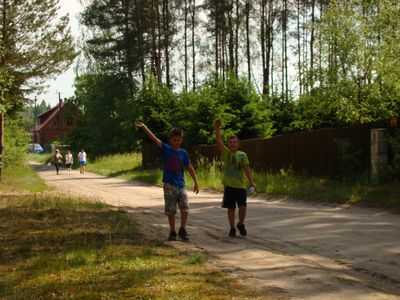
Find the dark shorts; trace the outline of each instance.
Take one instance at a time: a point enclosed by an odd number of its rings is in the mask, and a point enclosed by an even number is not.
[[[68,163],[66,165],[67,168],[70,168],[72,164]]]
[[[248,206],[247,205],[247,193],[245,189],[235,188],[229,187],[225,187],[224,192],[223,200],[222,203],[222,207],[225,208],[236,208],[236,203],[238,207]]]

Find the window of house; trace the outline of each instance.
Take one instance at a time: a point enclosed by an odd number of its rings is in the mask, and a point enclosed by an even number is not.
[[[73,121],[72,117],[68,117],[67,120],[67,125],[71,126],[72,124],[73,126]]]

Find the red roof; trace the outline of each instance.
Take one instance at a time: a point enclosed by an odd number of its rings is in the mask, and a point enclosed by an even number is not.
[[[39,131],[45,127],[45,126],[51,122],[61,109],[64,105],[65,102],[64,101],[60,101],[60,104],[38,115],[38,117],[50,112],[53,110],[53,111],[47,119],[41,124],[35,126],[33,130],[34,131]]]

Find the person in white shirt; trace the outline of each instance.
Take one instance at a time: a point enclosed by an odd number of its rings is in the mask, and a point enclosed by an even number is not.
[[[67,170],[67,174],[70,175],[71,173],[71,167],[73,163],[73,156],[70,151],[71,150],[68,150],[65,156],[65,163]]]
[[[83,174],[85,173],[85,168],[87,160],[87,156],[86,152],[82,149],[78,154],[78,156],[80,167],[80,173]]]

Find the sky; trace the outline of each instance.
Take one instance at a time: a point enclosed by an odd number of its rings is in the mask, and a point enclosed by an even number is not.
[[[46,82],[47,87],[42,94],[36,95],[39,103],[44,100],[52,106],[58,103],[58,92],[62,93],[61,94],[61,98],[70,97],[74,95],[74,90],[73,86],[75,74],[74,73],[74,64],[72,64],[68,70],[53,79]],[[68,13],[70,18],[71,32],[75,39],[79,39],[80,31],[78,18],[80,13],[83,9],[83,7],[78,0],[60,0],[60,15],[64,15]]]

